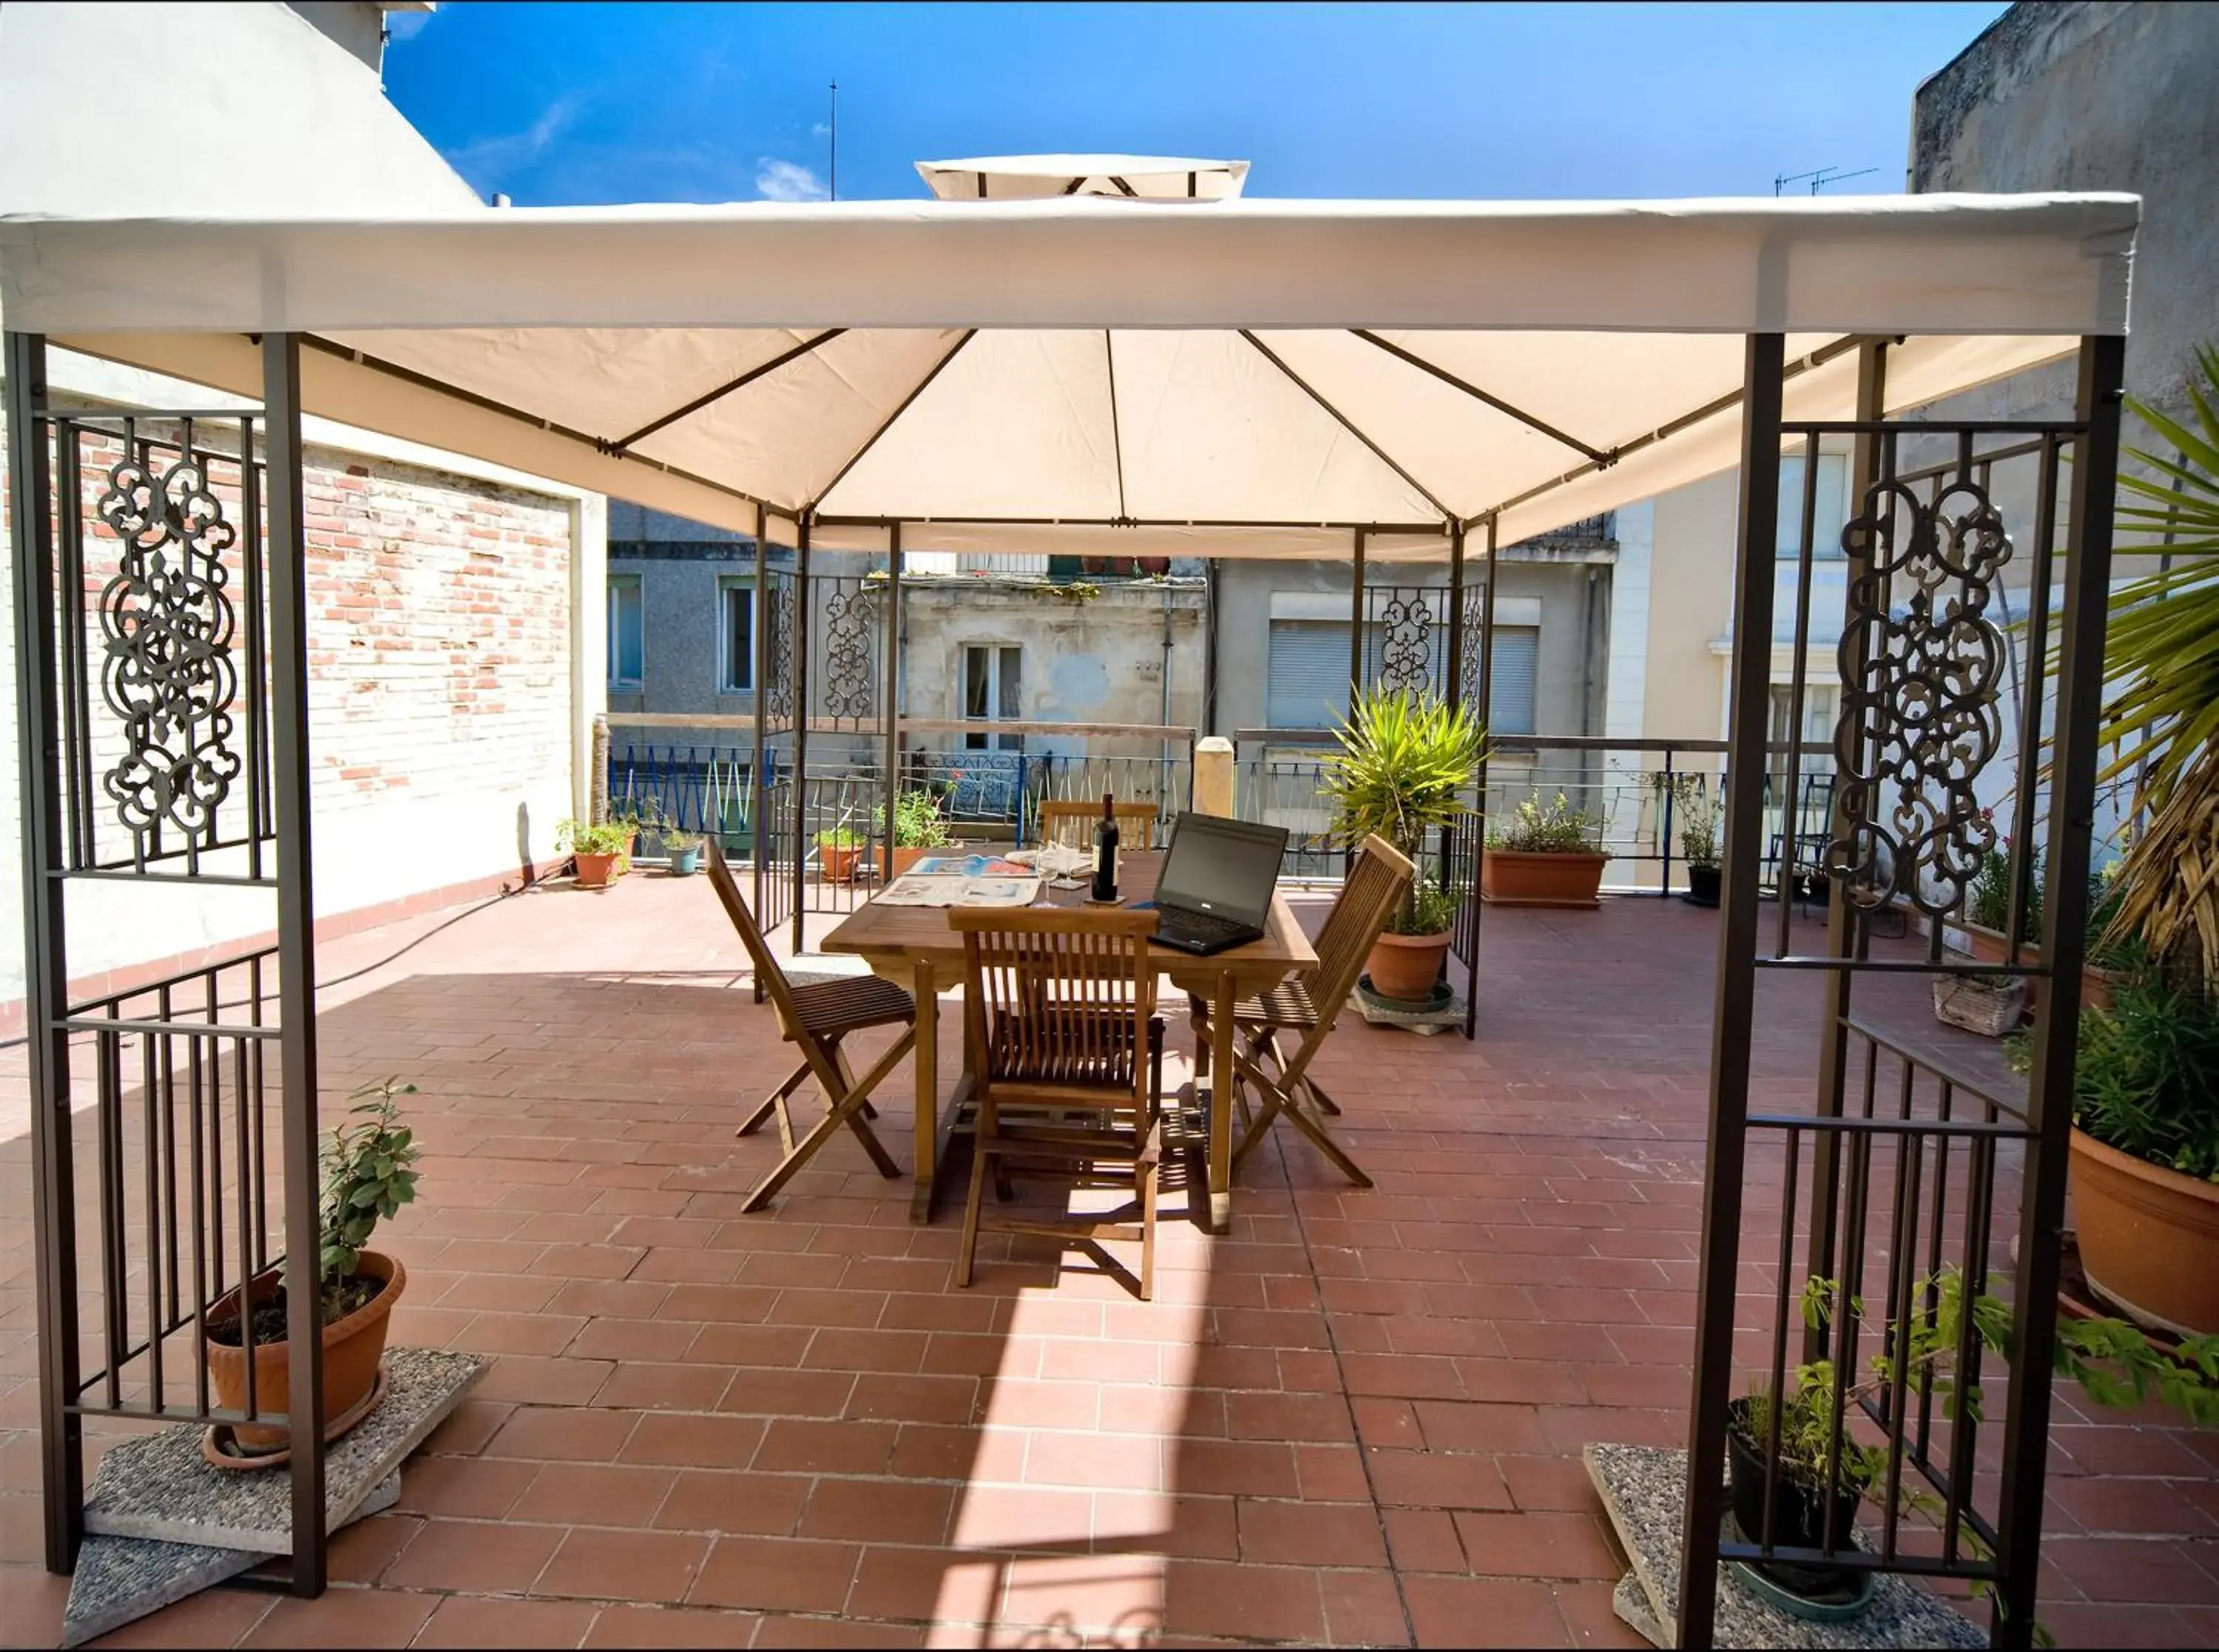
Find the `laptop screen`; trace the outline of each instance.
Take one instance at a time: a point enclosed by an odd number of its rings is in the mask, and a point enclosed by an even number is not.
[[[1211,913],[1234,921],[1263,927],[1289,835],[1285,829],[1184,811],[1178,817],[1155,894],[1158,904]]]

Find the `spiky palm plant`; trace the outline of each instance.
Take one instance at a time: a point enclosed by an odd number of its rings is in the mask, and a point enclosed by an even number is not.
[[[1335,809],[1334,831],[1352,844],[1376,832],[1415,860],[1428,831],[1455,818],[1485,748],[1485,729],[1470,710],[1409,692],[1379,690],[1358,696],[1348,719],[1336,730],[1340,748],[1325,758],[1318,791]]]
[[[2219,350],[2207,345],[2196,351],[2199,378],[2187,385],[2194,418],[2186,424],[2133,398],[2128,407],[2175,456],[2129,448],[2152,475],[2122,475],[2116,519],[2134,542],[2122,549],[2169,555],[2172,565],[2121,587],[2110,598],[2106,671],[2111,691],[2104,706],[2100,739],[2119,748],[2099,780],[2138,773],[2135,805],[2148,824],[2126,856],[2118,907],[2104,939],[2117,943],[2139,935],[2154,959],[2175,959],[2198,969],[2207,987],[2219,988]]]

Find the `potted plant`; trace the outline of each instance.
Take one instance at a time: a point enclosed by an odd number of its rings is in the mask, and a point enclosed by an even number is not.
[[[892,873],[898,877],[911,870],[928,852],[956,847],[958,842],[942,814],[938,795],[923,786],[904,789],[895,797],[893,842]],[[882,823],[882,810],[878,821]]]
[[[1318,792],[1333,807],[1333,833],[1352,844],[1376,832],[1417,864],[1427,835],[1459,817],[1486,745],[1484,728],[1470,711],[1418,693],[1379,690],[1358,697],[1348,720],[1335,730],[1338,748],[1322,760]],[[1447,951],[1456,905],[1446,891],[1427,885],[1422,874],[1371,953],[1367,964],[1373,990],[1383,997],[1422,1001],[1429,997]]]
[[[1688,875],[1687,900],[1700,908],[1716,908],[1719,904],[1721,873],[1718,834],[1719,810],[1704,777],[1699,774],[1656,775],[1655,782],[1660,804],[1669,797],[1673,807],[1674,826]]]
[[[1593,908],[1599,904],[1600,879],[1608,856],[1600,848],[1600,822],[1574,807],[1561,791],[1549,804],[1532,796],[1520,804],[1506,826],[1490,832],[1482,860],[1482,891],[1484,899],[1498,904],[1558,908]]]
[[[557,846],[572,853],[575,865],[577,888],[597,890],[607,887],[624,872],[634,829],[630,823],[615,821],[596,823],[567,818],[557,824]]]
[[[2073,1211],[2081,1263],[2092,1288],[2135,1318],[2179,1333],[2219,1334],[2219,1009],[2203,987],[2140,977],[2118,985],[2112,1007],[2084,1009],[2079,1027],[2071,1152]],[[2016,1065],[2025,1065],[2029,1042],[2023,1034],[2011,1051]]]
[[[699,835],[673,829],[661,832],[661,840],[668,855],[669,875],[677,877],[692,876],[699,870],[704,840]]]
[[[819,832],[815,839],[823,878],[830,882],[852,882],[867,841],[864,834],[856,828],[844,824]]]
[[[376,1226],[415,1198],[417,1148],[395,1099],[416,1090],[389,1078],[353,1091],[346,1121],[326,1134],[323,1145],[319,1267],[326,1439],[341,1435],[370,1411],[392,1311],[406,1289],[406,1272],[398,1259],[366,1249]],[[234,1289],[209,1311],[207,1336],[209,1378],[223,1408],[243,1411],[246,1404],[246,1327],[252,1326],[256,1403],[261,1412],[283,1410],[289,1369],[286,1294],[281,1269],[274,1268],[252,1280],[246,1289],[252,1316],[242,1326],[241,1293]],[[274,1452],[289,1445],[289,1425],[238,1425],[233,1439],[242,1452]]]
[[[1862,1297],[1845,1295],[1836,1279],[1806,1279],[1799,1306],[1806,1326],[1831,1332],[1845,1309],[1875,1348],[1844,1383],[1832,1360],[1823,1358],[1795,1367],[1778,1396],[1761,1380],[1730,1405],[1727,1423],[1730,1507],[1744,1541],[1763,1542],[1768,1500],[1772,1544],[1783,1549],[1821,1550],[1830,1516],[1836,1550],[1850,1548],[1855,1514],[1864,1500],[1886,1505],[1891,1454],[1887,1444],[1860,1439],[1849,1425],[1867,1400],[1886,1398],[1900,1375],[1912,1396],[1930,1391],[1942,1418],[1980,1417],[1983,1396],[1978,1384],[1961,1382],[1955,1363],[1965,1321],[1985,1351],[2009,1357],[2016,1342],[2011,1309],[2003,1299],[1982,1290],[1967,1300],[1964,1276],[1955,1265],[1946,1265],[1915,1282],[1905,1300],[1915,1306],[1901,1317],[1873,1325]],[[2050,1361],[2055,1375],[2070,1377],[2098,1406],[2128,1408],[2159,1398],[2200,1425],[2219,1419],[2219,1344],[2187,1344],[2169,1353],[2119,1319],[2067,1319],[2058,1321]],[[1861,1605],[1872,1574],[1804,1562],[1775,1560],[1753,1568],[1788,1611],[1811,1602],[1810,1617],[1847,1615]],[[1897,1509],[1941,1519],[1944,1506],[1909,1472],[1898,1475]]]

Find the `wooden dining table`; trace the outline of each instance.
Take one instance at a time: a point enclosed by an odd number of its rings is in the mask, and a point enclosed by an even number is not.
[[[974,1084],[977,1054],[967,1046],[962,1076],[944,1109],[939,1101],[937,1073],[939,991],[963,976],[963,945],[942,908],[892,906],[871,900],[850,913],[819,943],[824,952],[861,955],[874,972],[911,990],[917,1004],[915,1066],[917,1089],[915,1173],[911,1220],[929,1221],[940,1158]],[[1275,891],[1262,938],[1206,957],[1152,943],[1151,952],[1176,989],[1201,996],[1210,1003],[1212,1038],[1206,1094],[1195,1099],[1208,1109],[1207,1200],[1210,1229],[1221,1233],[1230,1223],[1235,1003],[1316,964],[1316,954],[1282,896]],[[1150,898],[1161,867],[1160,851],[1127,854],[1121,865],[1120,894],[1125,904]],[[1036,905],[1083,906],[1085,890],[1059,891],[1045,882]]]

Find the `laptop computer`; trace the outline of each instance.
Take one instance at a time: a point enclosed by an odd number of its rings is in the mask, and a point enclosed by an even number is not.
[[[1164,945],[1204,956],[1261,938],[1289,835],[1287,829],[1184,811],[1178,817],[1153,902],[1137,904],[1159,914],[1155,939]]]

